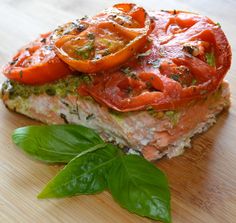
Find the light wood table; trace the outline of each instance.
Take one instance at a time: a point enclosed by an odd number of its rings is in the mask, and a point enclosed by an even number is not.
[[[232,67],[226,78],[230,82],[232,94],[232,105],[228,112],[224,112],[219,118],[217,124],[206,133],[194,138],[193,149],[188,149],[183,155],[170,160],[164,159],[156,163],[159,167],[165,171],[169,179],[172,197],[172,214],[174,223],[236,223],[236,77],[236,65],[234,60]],[[54,200],[37,200],[36,196],[43,187],[57,172],[59,167],[45,165],[30,159],[13,145],[11,138],[12,131],[18,127],[36,123],[29,119],[17,114],[7,111],[1,102],[0,110],[0,222],[10,222],[29,223],[36,222],[43,223],[64,222],[95,223],[123,223],[154,222],[154,221],[131,214],[119,207],[107,192],[93,196],[85,196]],[[0,65],[6,63],[16,51],[21,46],[33,39],[40,33],[46,32],[61,24],[84,15],[91,15],[119,1],[95,0],[43,0],[39,1],[25,0],[1,0],[0,7]],[[234,56],[236,49],[235,27],[236,13],[236,1],[232,0],[199,1],[189,0],[176,1],[144,0],[135,2],[149,9],[179,9],[197,12],[208,16],[220,23],[231,43]],[[4,79],[1,75],[0,81]]]

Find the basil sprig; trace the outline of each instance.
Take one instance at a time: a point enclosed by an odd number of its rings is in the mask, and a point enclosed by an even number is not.
[[[138,155],[125,155],[118,147],[104,142],[95,131],[80,125],[53,125],[49,126],[32,126],[20,128],[14,131],[12,136],[13,142],[21,148],[28,154],[37,159],[49,163],[68,163],[46,186],[37,198],[58,198],[75,195],[90,194],[95,194],[107,190],[111,193],[115,201],[128,210],[141,216],[147,217],[167,223],[171,222],[170,209],[170,193],[167,180],[165,174],[154,165]]]

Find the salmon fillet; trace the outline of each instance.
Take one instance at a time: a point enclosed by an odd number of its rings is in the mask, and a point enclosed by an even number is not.
[[[95,130],[107,141],[115,143],[123,147],[129,148],[131,152],[136,151],[142,153],[146,159],[151,160],[158,159],[166,155],[170,158],[179,155],[183,152],[185,147],[191,147],[191,139],[194,135],[205,131],[216,122],[216,116],[225,108],[229,107],[230,103],[230,94],[228,82],[223,82],[217,91],[203,99],[192,102],[186,106],[178,110],[172,111],[161,111],[157,112],[151,109],[144,111],[139,111],[123,113],[113,111],[106,107],[97,103],[90,97],[81,97],[76,93],[72,91],[67,92],[66,95],[61,95],[60,86],[55,92],[51,93],[40,89],[37,93],[33,91],[27,95],[21,94],[17,88],[15,88],[21,86],[8,80],[2,85],[1,96],[5,105],[9,109],[25,115],[33,119],[49,124],[58,124],[67,123],[80,124],[91,128]],[[34,88],[22,85],[22,88]],[[57,83],[51,85],[57,86]]]

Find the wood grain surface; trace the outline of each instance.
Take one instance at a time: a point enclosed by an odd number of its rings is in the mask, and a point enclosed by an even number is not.
[[[157,162],[158,166],[166,172],[170,183],[172,198],[171,204],[174,223],[236,223],[236,77],[236,65],[234,60],[232,67],[226,78],[230,82],[232,94],[232,105],[228,112],[224,112],[219,118],[217,124],[206,133],[194,138],[192,149],[188,149],[184,154],[171,160],[163,159]],[[98,195],[77,197],[55,200],[37,200],[36,196],[47,182],[56,174],[61,167],[50,166],[40,163],[29,158],[14,146],[11,140],[11,132],[18,127],[37,123],[25,117],[9,112],[0,102],[0,222],[18,222],[22,223],[41,222],[45,223],[62,222],[97,223],[137,223],[142,222],[146,223],[154,221],[131,214],[119,207],[107,192]],[[0,65],[6,63],[18,48],[35,38],[40,33],[46,32],[61,24],[84,15],[91,15],[120,1],[94,0],[43,0],[39,1],[29,0],[0,0]],[[170,1],[152,0],[132,1],[144,6],[148,9],[179,9],[197,12],[208,16],[220,23],[232,46],[233,56],[236,52],[235,24],[236,16],[236,0],[222,0],[208,1],[200,0],[196,1],[192,0],[179,1],[175,0]],[[5,79],[1,74],[0,81]]]

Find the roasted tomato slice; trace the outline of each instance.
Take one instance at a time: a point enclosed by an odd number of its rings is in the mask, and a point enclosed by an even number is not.
[[[174,109],[187,104],[195,99],[206,97],[213,92],[217,90],[229,68],[231,63],[231,50],[228,42],[223,32],[220,27],[208,18],[200,15],[178,11],[164,11],[151,15],[155,22],[155,28],[149,36],[150,40],[145,46],[142,52],[115,71],[103,72],[102,74],[92,75],[92,83],[82,85],[79,89],[79,93],[83,95],[90,95],[99,102],[111,108],[122,112],[142,110],[152,107],[157,110],[167,110]]]
[[[114,68],[124,63],[140,51],[147,41],[148,34],[151,32],[152,27],[152,23],[150,18],[143,8],[138,7],[134,4],[118,4],[91,18],[93,19],[86,19],[68,33],[55,41],[55,48],[59,57],[73,68],[76,70],[87,73],[98,72]],[[86,29],[80,33],[80,31],[79,27]]]
[[[58,79],[62,77],[71,73],[71,71],[67,65],[56,55],[52,45],[49,39],[50,33],[46,33],[48,34],[43,34],[37,39],[18,51],[18,52],[13,58],[11,62],[3,67],[3,74],[8,78],[25,84],[36,85],[47,83]]]

